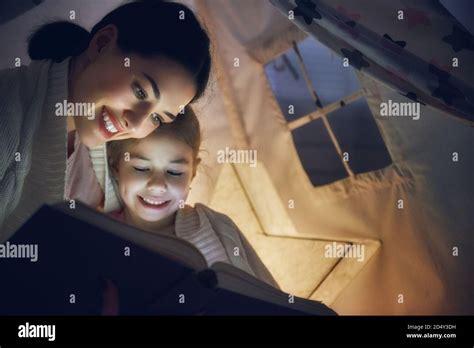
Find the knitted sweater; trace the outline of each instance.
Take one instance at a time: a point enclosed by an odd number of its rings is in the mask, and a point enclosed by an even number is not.
[[[194,231],[198,234],[215,233],[222,244],[224,248],[230,263],[235,266],[253,275],[259,279],[275,287],[279,287],[277,283],[269,271],[260,259],[250,244],[236,225],[227,215],[217,212],[202,204],[196,203],[194,208],[187,205],[184,209],[180,209],[180,214],[177,215],[175,226],[176,235],[183,237],[190,234]],[[235,253],[238,249],[238,254]]]
[[[0,71],[0,227],[0,241],[6,239],[29,217],[44,203],[55,203],[63,199],[67,153],[67,118],[55,116],[55,104],[67,99],[68,73],[69,58],[57,64],[45,60],[34,61],[28,66]]]

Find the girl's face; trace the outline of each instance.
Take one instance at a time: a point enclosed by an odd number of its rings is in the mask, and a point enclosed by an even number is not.
[[[194,175],[195,165],[193,161],[193,151],[188,145],[172,136],[167,134],[153,134],[139,141],[128,148],[120,160],[116,172],[120,194],[125,206],[125,215],[132,221],[128,221],[139,227],[154,226],[149,223],[155,223],[173,215],[186,200],[189,192],[189,186]]]
[[[144,58],[138,55],[122,53],[116,44],[117,32],[116,28],[111,25],[102,29],[95,35],[88,48],[79,59],[82,63],[76,78],[72,83],[70,89],[70,96],[73,102],[80,103],[94,103],[95,118],[87,117],[74,117],[75,127],[82,143],[91,148],[108,141],[131,138],[141,138],[146,136],[162,123],[172,122],[183,106],[187,105],[195,97],[196,89],[194,80],[183,66],[162,56],[151,58]]]

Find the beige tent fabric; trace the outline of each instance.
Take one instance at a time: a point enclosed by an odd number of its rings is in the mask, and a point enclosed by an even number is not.
[[[467,256],[474,245],[472,212],[474,187],[468,169],[474,169],[473,130],[428,107],[421,107],[421,119],[417,121],[410,118],[382,117],[378,116],[381,100],[406,101],[401,96],[378,83],[361,77],[368,100],[394,164],[381,170],[363,174],[318,188],[313,187],[302,167],[292,141],[291,134],[275,100],[266,78],[262,62],[249,52],[249,47],[273,40],[269,38],[272,26],[281,27],[282,15],[269,19],[261,15],[274,13],[271,4],[258,1],[220,2],[205,0],[196,2],[197,10],[212,30],[216,53],[222,65],[217,74],[217,84],[225,103],[232,105],[234,114],[228,123],[231,128],[236,119],[242,125],[249,140],[250,149],[258,149],[258,159],[266,168],[282,202],[294,201],[296,208],[287,210],[299,237],[327,240],[380,240],[381,248],[362,270],[337,297],[331,305],[339,314],[474,314],[474,301],[470,298],[474,291],[473,260]],[[288,37],[282,35],[283,44],[273,43],[269,49],[289,47]],[[459,153],[460,162],[452,162],[452,155],[455,151]],[[399,200],[403,200],[403,209],[399,209]],[[234,66],[236,57],[239,61],[239,67]],[[215,162],[212,168],[222,169]],[[458,257],[452,250],[458,247]],[[213,112],[210,106],[205,112]],[[286,232],[272,231],[276,234]]]

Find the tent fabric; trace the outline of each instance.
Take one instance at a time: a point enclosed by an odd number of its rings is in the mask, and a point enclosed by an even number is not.
[[[421,106],[421,119],[389,117],[380,116],[380,103],[390,99],[396,102],[410,102],[398,92],[364,75],[359,75],[364,92],[392,159],[392,165],[380,170],[361,174],[320,187],[313,187],[302,167],[292,140],[291,133],[270,88],[262,62],[249,52],[249,42],[253,46],[258,44],[262,32],[259,17],[268,11],[274,13],[269,2],[267,8],[259,2],[248,0],[223,3],[206,0],[196,2],[198,11],[205,23],[211,23],[215,54],[222,65],[216,74],[217,88],[224,104],[231,105],[249,140],[250,148],[257,149],[259,162],[264,165],[283,204],[293,199],[296,208],[286,210],[295,226],[295,234],[300,238],[331,241],[356,241],[366,239],[381,241],[381,247],[363,269],[336,297],[330,305],[340,314],[466,314],[474,312],[473,289],[473,262],[467,255],[474,245],[473,231],[474,219],[467,212],[472,211],[474,187],[469,175],[474,166],[472,128],[433,108]],[[286,46],[292,47],[286,35],[270,39],[265,33],[261,42],[274,42],[268,46],[271,53],[259,53],[259,57],[268,57]],[[272,18],[275,26],[281,27],[281,21],[289,21],[280,15]],[[240,26],[228,26],[229,16],[241,22]],[[211,104],[222,103],[213,98],[204,113],[212,112]],[[267,21],[264,33],[271,32],[271,22]],[[454,151],[462,158],[457,162],[452,161]],[[211,154],[226,145],[214,143],[219,147],[210,150]],[[273,234],[285,236],[285,231],[275,230]],[[222,168],[215,163],[210,166],[219,172]],[[245,26],[245,36],[237,29]],[[239,67],[234,66],[235,58],[239,58]],[[220,89],[223,80],[227,85]],[[404,207],[399,208],[401,199]]]
[[[338,54],[349,59],[349,63],[355,68],[390,86],[414,101],[419,101],[445,111],[472,125],[474,124],[474,66],[468,63],[474,61],[474,37],[441,5],[437,1],[425,0],[410,4],[403,0],[376,2],[364,0],[360,1],[280,0],[273,0],[272,3],[279,8],[287,19],[290,12],[294,17],[294,23],[329,47]]]
[[[380,103],[391,99],[397,102],[411,101],[377,80],[358,74],[364,93],[392,159],[392,164],[385,168],[341,180],[319,187],[313,186],[303,168],[294,145],[291,132],[268,83],[264,65],[308,35],[277,11],[271,3],[259,0],[218,1],[210,0],[189,0],[207,26],[213,41],[213,55],[216,62],[207,96],[195,106],[203,130],[202,163],[194,180],[188,203],[201,202],[220,212],[224,206],[213,205],[219,197],[234,209],[228,214],[240,228],[270,270],[277,267],[273,274],[285,279],[281,287],[291,287],[292,292],[320,299],[326,296],[316,288],[338,260],[324,258],[324,244],[336,241],[362,243],[367,240],[380,242],[379,248],[357,274],[351,274],[326,303],[340,314],[474,314],[474,259],[469,255],[474,246],[474,184],[471,173],[474,169],[473,129],[438,109],[421,106],[421,119],[380,117]],[[68,0],[48,1],[0,27],[0,34],[5,42],[1,63],[2,68],[11,67],[12,57],[22,57],[22,64],[27,64],[25,42],[31,28],[54,17],[62,18],[68,14],[71,6]],[[245,197],[244,193],[231,192],[237,179],[235,175],[224,181],[230,167],[217,161],[217,152],[228,147],[258,150],[258,168],[264,168],[269,180],[262,184],[261,175],[252,168],[238,167],[240,184],[257,197]],[[122,0],[85,0],[74,4],[79,24],[89,28],[108,11],[121,4]],[[284,210],[290,222],[284,228],[271,227],[270,223],[278,220],[272,205]],[[470,51],[463,50],[459,52],[460,69],[473,69],[466,64]],[[449,72],[459,80],[472,76],[472,71],[453,69]],[[267,231],[262,231],[255,219],[248,219],[244,212],[268,223]],[[318,40],[330,48],[333,42],[342,43],[335,35],[326,41],[318,35]],[[418,56],[428,49],[428,42],[419,39]],[[345,2],[350,15],[352,3],[371,8],[376,5],[364,6],[362,0]],[[421,25],[427,31],[442,27]],[[267,209],[259,209],[268,196]],[[294,201],[294,208],[289,207],[289,200]],[[439,58],[435,65],[444,65]],[[239,65],[235,66],[235,58],[239,58]],[[403,209],[397,208],[403,199]],[[455,162],[453,153],[459,154]],[[247,203],[252,198],[252,207]]]

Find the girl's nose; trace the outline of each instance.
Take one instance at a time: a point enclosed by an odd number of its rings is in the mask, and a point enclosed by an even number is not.
[[[167,191],[167,184],[165,179],[163,175],[159,174],[154,174],[150,179],[148,183],[147,187],[150,192],[159,194],[164,193]]]

